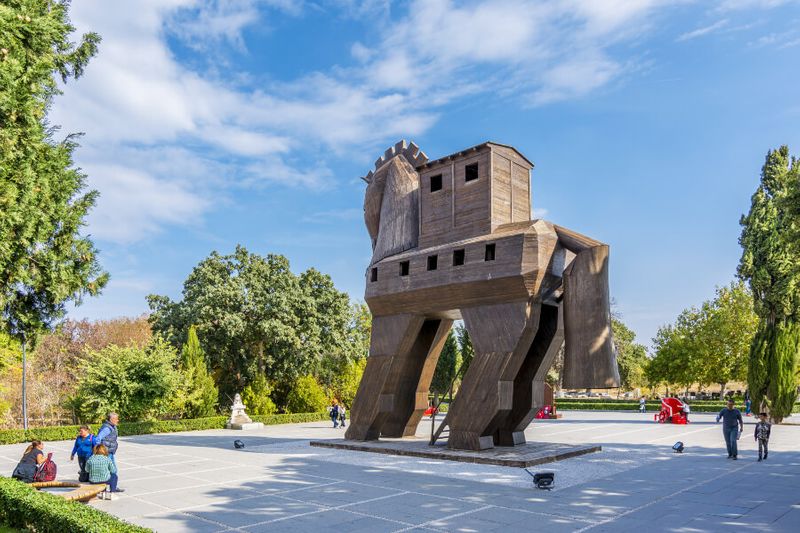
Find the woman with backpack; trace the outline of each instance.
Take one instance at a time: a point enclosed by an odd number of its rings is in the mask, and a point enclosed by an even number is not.
[[[12,477],[23,481],[27,483],[32,483],[39,468],[46,460],[43,451],[43,443],[39,440],[32,440],[30,444],[26,449],[22,458],[13,472]]]

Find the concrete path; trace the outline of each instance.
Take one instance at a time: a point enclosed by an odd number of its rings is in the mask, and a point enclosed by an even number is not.
[[[800,426],[774,426],[769,461],[757,463],[750,419],[740,442],[739,462],[726,459],[720,426],[713,423],[713,415],[694,414],[688,427],[653,424],[652,415],[612,412],[567,412],[561,420],[535,423],[526,433],[528,439],[552,442],[602,444],[604,451],[538,468],[556,472],[556,489],[551,492],[532,489],[530,477],[522,469],[314,448],[307,446],[310,439],[341,438],[342,432],[322,423],[271,426],[254,432],[209,431],[122,438],[118,455],[122,485],[128,492],[113,501],[95,501],[92,505],[160,532],[273,531],[644,531],[800,531]],[[71,443],[47,443],[45,451],[54,451],[61,479],[75,478],[75,466],[67,461]],[[0,446],[0,471],[9,475],[24,445]],[[670,448],[677,439],[686,443],[685,454],[673,454]],[[245,450],[234,450],[231,442],[238,437],[246,443]],[[422,422],[419,436],[431,430]]]

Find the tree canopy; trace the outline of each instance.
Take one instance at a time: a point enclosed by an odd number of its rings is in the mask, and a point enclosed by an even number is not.
[[[717,288],[714,299],[703,302],[699,308],[689,308],[681,312],[674,323],[660,328],[653,340],[654,356],[646,368],[646,377],[651,384],[665,383],[679,385],[685,388],[694,383],[704,386],[713,383],[720,384],[723,393],[728,381],[743,381],[746,377],[746,364],[750,344],[756,331],[757,318],[753,310],[752,296],[744,283],[733,283],[728,286]]]
[[[319,373],[329,357],[343,362],[363,356],[363,331],[354,331],[354,321],[348,296],[335,288],[330,277],[312,268],[299,275],[292,274],[286,257],[271,254],[266,257],[250,253],[240,245],[232,255],[224,255],[214,252],[195,267],[184,283],[181,301],[175,302],[165,296],[149,296],[152,327],[177,347],[184,342],[190,325],[196,325],[198,335],[221,392],[230,396],[240,391],[261,373],[285,391],[300,376]]]
[[[96,191],[85,191],[86,176],[74,165],[72,157],[76,146],[75,135],[56,140],[57,128],[47,123],[46,116],[53,97],[59,93],[56,77],[65,82],[82,74],[91,57],[96,54],[100,37],[95,33],[84,34],[78,44],[68,40],[74,29],[69,22],[66,2],[35,0],[8,0],[0,5],[0,158],[0,329],[15,335],[31,337],[64,316],[66,302],[80,303],[82,296],[98,294],[109,278],[100,268],[95,247],[89,237],[81,234],[85,218],[97,197]]]

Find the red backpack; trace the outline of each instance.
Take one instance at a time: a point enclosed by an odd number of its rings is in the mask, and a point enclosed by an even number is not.
[[[56,479],[57,471],[57,465],[51,460],[53,453],[48,453],[47,459],[41,464],[34,475],[33,482],[40,482],[53,481]]]

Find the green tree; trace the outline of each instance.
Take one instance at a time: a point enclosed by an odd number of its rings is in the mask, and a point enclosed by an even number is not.
[[[133,346],[123,347],[112,345],[91,354],[83,367],[83,374],[78,387],[77,400],[83,420],[98,421],[109,411],[117,411],[123,420],[144,420],[178,412],[181,407],[180,402],[184,376],[177,370],[178,355],[175,349],[160,338],[156,338],[144,349]]]
[[[218,397],[218,391],[213,378],[208,371],[205,355],[200,345],[195,326],[190,326],[187,341],[182,348],[180,369],[183,374],[185,390],[184,407],[185,416],[192,418],[211,416],[215,414]]]
[[[356,356],[350,337],[351,312],[348,296],[334,287],[330,277],[312,269],[298,276],[293,274],[285,257],[271,254],[265,257],[250,252],[238,245],[233,255],[224,256],[214,252],[197,265],[184,283],[182,301],[174,302],[164,296],[149,296],[148,301],[153,312],[150,318],[154,330],[177,346],[184,342],[190,325],[195,324],[221,393],[231,396],[242,389],[259,375],[266,375],[274,385],[273,397],[280,405],[295,377],[319,372],[325,357],[341,357]]]
[[[739,277],[748,282],[753,294],[756,313],[759,317],[759,327],[751,346],[748,364],[748,385],[754,404],[760,408],[768,410],[773,420],[779,423],[789,414],[797,396],[796,377],[800,347],[800,249],[796,239],[800,226],[800,161],[790,156],[788,146],[783,146],[778,149],[769,151],[762,169],[760,183],[752,197],[750,211],[740,219],[742,231],[739,241],[743,249],[738,269]]]
[[[259,374],[245,387],[242,393],[242,400],[247,409],[248,413],[256,415],[269,415],[277,412],[277,408],[271,397],[272,390],[265,375]]]
[[[746,381],[748,354],[757,328],[758,318],[753,309],[753,298],[745,283],[740,282],[717,288],[715,299],[703,303],[701,310],[703,318],[702,328],[698,335],[699,351],[695,359],[698,370],[697,381],[703,385],[718,383],[723,396],[729,381]]]
[[[645,370],[649,361],[645,346],[634,342],[635,333],[631,330],[620,320],[612,317],[612,333],[617,352],[617,360],[621,381],[620,385],[622,389],[630,390],[642,386],[646,383]]]
[[[437,396],[446,394],[458,371],[461,363],[461,356],[454,332],[451,330],[448,334],[443,348],[438,360],[432,380],[430,388]]]
[[[322,386],[316,380],[313,376],[309,375],[299,377],[295,380],[287,398],[286,412],[291,413],[303,413],[324,412],[328,405],[328,398]]]
[[[46,114],[54,96],[59,93],[56,75],[63,82],[81,75],[90,58],[95,55],[100,38],[94,33],[85,34],[77,45],[68,39],[75,28],[68,22],[68,2],[34,0],[7,0],[0,5],[0,160],[0,329],[15,335],[31,337],[64,316],[67,302],[79,303],[84,296],[97,294],[106,283],[108,276],[100,270],[93,242],[81,232],[85,217],[97,198],[96,191],[84,191],[86,178],[74,165],[75,136],[69,136],[60,141],[54,138],[57,128],[47,123]]]
[[[651,384],[677,384],[686,387],[694,383],[706,386],[712,383],[719,384],[723,396],[728,382],[746,380],[748,352],[756,330],[757,318],[753,310],[751,294],[743,283],[733,283],[728,286],[717,288],[715,298],[706,301],[698,308],[685,309],[679,316],[674,324],[660,328],[654,340],[655,358],[648,364],[647,377]]]
[[[685,389],[697,380],[699,372],[695,364],[699,357],[698,352],[699,347],[698,336],[701,326],[701,314],[696,308],[685,309],[678,317],[674,325],[668,325],[660,327],[653,340],[654,356],[648,364],[645,371],[646,377],[651,386],[656,386],[660,384],[671,385],[678,385]]]
[[[462,360],[462,369],[461,376],[463,377],[466,373],[474,357],[474,349],[468,332],[466,328],[462,323],[456,327],[456,332]]]

